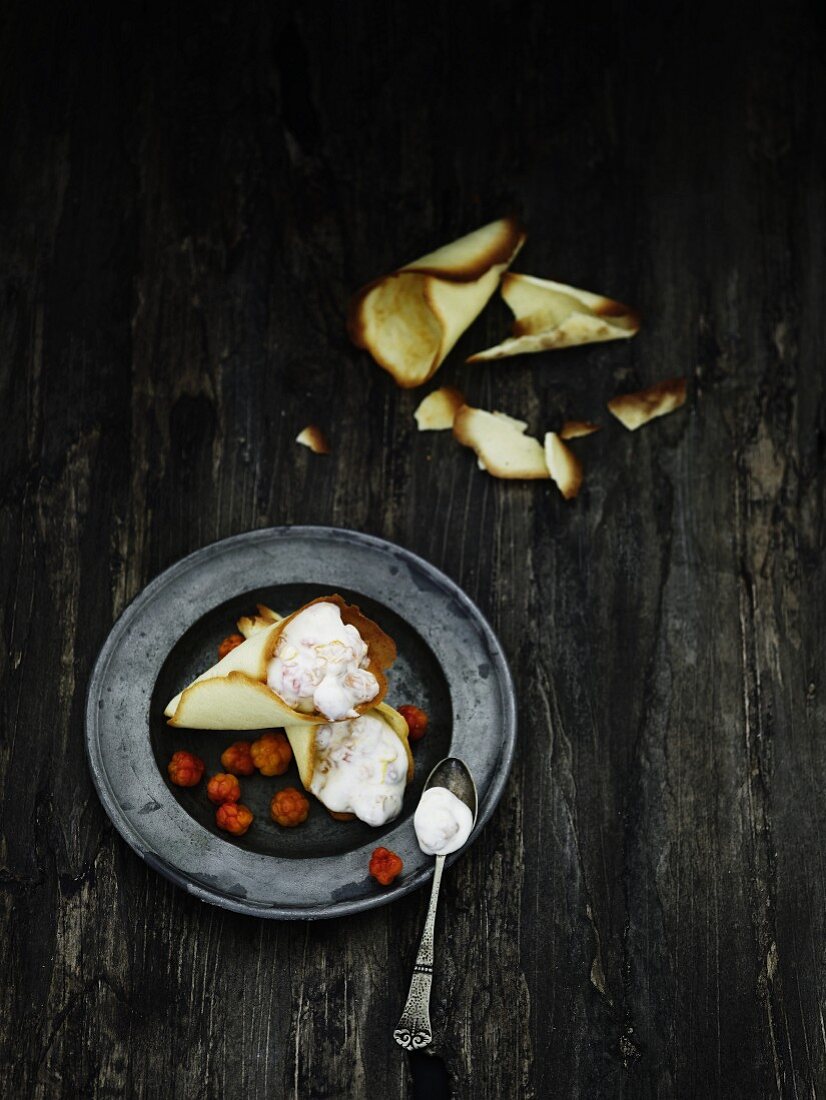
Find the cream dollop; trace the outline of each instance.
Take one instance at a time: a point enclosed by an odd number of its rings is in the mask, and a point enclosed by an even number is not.
[[[315,760],[310,789],[327,808],[335,812],[352,813],[369,825],[379,826],[395,818],[400,813],[407,778],[408,760],[404,744],[385,721],[373,714],[368,713],[355,719],[317,726],[315,730]]]
[[[424,791],[414,815],[414,827],[421,851],[429,855],[446,855],[456,851],[466,843],[473,826],[473,816],[470,808],[447,788],[435,786]]]
[[[332,721],[358,717],[356,707],[375,698],[379,690],[378,680],[366,667],[369,663],[368,648],[355,627],[342,621],[340,609],[332,603],[320,602],[309,606],[288,623],[278,638],[275,653],[268,666],[267,685],[289,705],[304,713],[318,712]]]

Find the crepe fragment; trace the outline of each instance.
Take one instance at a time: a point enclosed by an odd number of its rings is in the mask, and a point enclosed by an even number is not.
[[[550,476],[559,489],[563,497],[567,500],[573,499],[577,496],[583,480],[583,472],[581,462],[565,444],[557,433],[550,432],[545,435],[545,459]]]
[[[686,399],[686,378],[671,378],[637,392],[618,396],[608,402],[608,410],[629,430],[634,431],[655,418],[669,414],[682,406]]]
[[[358,607],[348,604],[338,595],[318,597],[290,615],[254,632],[220,661],[202,674],[170,702],[164,712],[170,725],[184,728],[229,730],[260,729],[288,725],[314,725],[326,723],[329,719],[319,714],[305,714],[289,706],[266,685],[267,667],[274,654],[280,634],[293,619],[312,604],[326,602],[335,604],[340,610],[342,621],[355,627],[368,647],[369,662],[367,669],[376,679],[379,689],[373,699],[356,707],[358,714],[373,709],[382,701],[387,689],[386,670],[396,659],[396,645],[378,625],[361,613]]]
[[[562,426],[558,434],[561,440],[568,440],[585,437],[601,430],[601,425],[592,422],[584,421],[566,421]]]
[[[378,364],[392,375],[398,385],[408,388],[420,385],[432,377],[462,334],[481,312],[524,242],[525,234],[515,219],[508,217],[491,223],[365,286],[354,295],[348,311],[348,332],[354,344],[367,350]]]
[[[452,428],[456,414],[464,403],[464,397],[459,391],[451,387],[443,387],[428,394],[420,403],[414,413],[419,431],[431,431],[446,430]]]
[[[484,411],[465,405],[457,413],[453,427],[453,434],[460,443],[473,449],[477,456],[479,467],[496,477],[508,479],[546,479],[550,476],[546,464],[542,445],[535,439],[525,434],[527,424],[501,413]]]
[[[253,616],[242,616],[237,621],[236,626],[239,633],[246,638],[267,628],[274,623],[281,620],[283,616],[264,605],[258,604],[257,609],[257,614]]]
[[[474,354],[466,361],[477,362],[500,359],[516,355],[633,337],[640,328],[639,315],[628,306],[600,295],[552,281],[521,274],[508,273],[502,280],[501,289],[502,296],[514,314],[511,337],[498,345]]]
[[[330,453],[330,446],[325,436],[320,428],[316,425],[309,425],[300,432],[296,438],[296,442],[305,446],[316,454],[326,454]]]

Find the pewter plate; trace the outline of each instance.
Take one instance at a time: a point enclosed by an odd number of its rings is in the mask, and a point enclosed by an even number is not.
[[[115,624],[100,653],[89,684],[86,712],[86,745],[91,772],[103,806],[122,837],[151,866],[198,898],[241,913],[275,919],[317,919],[349,914],[385,904],[424,885],[432,876],[433,862],[418,849],[411,819],[425,780],[434,764],[447,754],[463,757],[476,779],[480,801],[478,821],[469,843],[479,835],[502,793],[512,761],[516,732],[514,691],[502,648],[481,613],[456,584],[421,558],[389,542],[352,531],[322,527],[284,527],[254,531],[209,545],[170,567],[143,590]],[[204,784],[184,790],[169,784],[165,767],[174,750],[190,749],[205,759],[208,775],[220,770],[219,755],[232,741],[254,735],[223,731],[172,730],[162,717],[165,702],[214,661],[221,638],[235,631],[236,619],[262,602],[286,614],[317,596],[335,592],[356,603],[396,640],[400,656],[389,674],[387,701],[396,706],[414,702],[430,714],[429,733],[413,748],[416,765],[400,817],[383,828],[334,821],[312,796],[309,820],[297,829],[281,829],[269,819],[268,802],[277,788],[300,785],[295,765],[282,777],[241,777],[242,799],[256,816],[245,837],[233,840],[217,829]],[[368,874],[369,855],[379,844],[391,848],[404,859],[404,873],[390,888],[381,888]]]

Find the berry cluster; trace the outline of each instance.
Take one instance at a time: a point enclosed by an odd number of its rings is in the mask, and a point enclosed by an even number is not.
[[[235,836],[243,836],[250,828],[254,816],[248,807],[241,803],[241,787],[237,776],[252,776],[257,769],[264,776],[282,775],[287,769],[292,759],[292,751],[286,735],[279,730],[263,733],[255,742],[239,741],[229,746],[221,755],[221,764],[225,771],[214,774],[208,781],[206,790],[207,798],[217,806],[216,823],[218,828]],[[175,786],[194,787],[202,780],[205,770],[205,763],[201,758],[187,751],[175,752],[167,768],[170,780]],[[297,816],[293,810],[283,821],[272,809],[273,819],[284,825],[296,825],[305,820],[309,811],[309,802],[292,787],[275,795],[273,803],[281,796],[292,792],[304,801],[303,816]]]

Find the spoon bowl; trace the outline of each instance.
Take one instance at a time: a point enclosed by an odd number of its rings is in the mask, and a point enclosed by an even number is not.
[[[445,757],[432,770],[425,781],[425,786],[422,790],[422,794],[434,787],[445,787],[466,805],[473,815],[473,824],[476,825],[476,814],[478,810],[478,796],[475,783],[470,769],[465,762],[458,757]]]
[[[469,769],[462,759],[455,757],[446,757],[434,766],[426,780],[423,789],[423,793],[434,787],[444,787],[466,804],[471,811],[473,818],[473,827],[476,823],[478,808],[478,795],[475,782]]]

